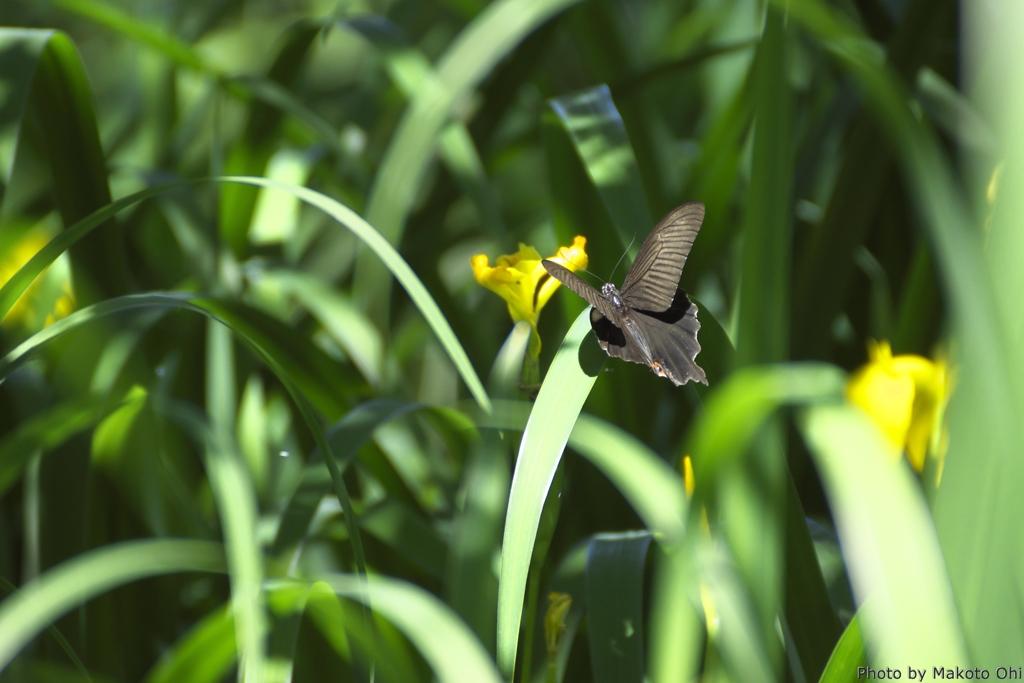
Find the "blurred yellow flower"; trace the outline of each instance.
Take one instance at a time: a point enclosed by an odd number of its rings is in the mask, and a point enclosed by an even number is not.
[[[889,343],[884,341],[876,343],[872,341],[868,343],[869,362],[852,375],[845,392],[850,401],[865,411],[895,445],[905,451],[908,461],[918,473],[922,471],[935,426],[950,391],[948,371],[944,360],[934,361],[915,355],[893,356]]]
[[[13,306],[2,322],[6,327],[21,325],[31,330],[36,330],[49,325],[73,311],[75,303],[75,296],[69,280],[64,276],[59,295],[52,289],[48,290],[53,294],[45,293],[43,283],[52,272],[48,267],[29,287]],[[49,237],[35,230],[23,237],[0,257],[0,287],[5,284],[39,251],[49,242]],[[55,288],[58,283],[51,279],[51,286]]]
[[[685,454],[680,464],[680,467],[684,483],[684,489],[688,500],[692,498],[695,487],[695,478],[693,469],[691,455]],[[706,509],[702,505],[701,514],[701,527],[705,534],[710,534],[710,529]]]
[[[529,353],[535,358],[539,356],[541,345],[537,329],[538,315],[561,283],[549,275],[541,263],[543,259],[534,247],[520,243],[518,253],[498,257],[494,267],[490,267],[488,256],[481,254],[471,257],[471,263],[476,282],[496,293],[506,301],[509,313],[514,321],[526,320],[530,323],[532,330]],[[556,254],[547,258],[573,271],[585,268],[588,264],[588,257],[585,251],[586,239],[581,236],[575,236],[572,246],[559,248]]]
[[[712,595],[703,580],[700,584],[700,595],[705,617],[705,623],[709,637],[715,639],[719,633],[720,619],[716,609]],[[686,453],[680,464],[687,499],[692,499],[695,486],[695,479],[691,456]],[[706,509],[702,505],[701,514],[701,529],[706,538],[710,536],[710,529]]]
[[[684,487],[688,498],[692,497],[695,486],[695,482],[691,456],[687,454],[684,457],[681,464],[682,473],[684,481]]]

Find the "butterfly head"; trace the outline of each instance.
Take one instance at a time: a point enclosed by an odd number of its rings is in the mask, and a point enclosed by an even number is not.
[[[621,299],[620,293],[614,285],[610,283],[605,283],[602,287],[601,292],[604,298],[613,304],[617,308],[622,308],[624,304]]]

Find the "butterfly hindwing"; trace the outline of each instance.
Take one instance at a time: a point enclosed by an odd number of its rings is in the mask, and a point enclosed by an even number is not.
[[[591,322],[601,347],[608,355],[648,366],[657,374],[669,378],[675,385],[681,385],[691,380],[707,384],[706,374],[694,361],[701,348],[696,335],[701,326],[697,318],[697,307],[688,298],[683,290],[677,289],[672,303],[666,311],[659,312],[639,311],[630,311],[626,314],[642,341],[627,330],[624,317],[618,316],[610,319],[596,310],[591,310]],[[644,349],[645,344],[650,355],[650,361]]]
[[[669,213],[651,232],[642,245],[632,266],[627,274],[621,289],[623,301],[629,308],[650,311],[665,311],[672,305],[681,274],[690,250],[703,221],[705,208],[701,202],[691,201],[681,205]]]

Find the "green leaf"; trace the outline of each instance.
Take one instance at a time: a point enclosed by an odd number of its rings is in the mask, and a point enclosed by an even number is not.
[[[858,667],[867,666],[863,640],[861,633],[859,615],[855,615],[846,628],[831,655],[818,683],[854,683],[862,678],[857,673]]]
[[[377,255],[404,288],[436,335],[477,402],[487,411],[490,407],[490,401],[464,350],[441,311],[420,280],[406,262],[377,229],[343,204],[323,194],[307,188],[286,185],[262,178],[246,177],[224,178],[224,182],[234,182],[287,191],[308,204],[320,209],[348,228]]]
[[[744,231],[737,359],[739,365],[784,361],[788,355],[787,327],[789,292],[788,284],[792,205],[793,137],[791,120],[792,98],[787,81],[784,54],[790,41],[784,29],[784,16],[770,8],[763,38],[757,52],[753,75],[756,108],[751,183],[746,209]]]
[[[582,346],[590,331],[589,318],[585,311],[577,319],[563,341],[543,382],[521,442],[507,510],[502,547],[502,559],[498,598],[497,653],[499,668],[509,676],[514,669],[528,573],[544,502],[570,434],[604,359],[593,340]]]
[[[377,386],[381,383],[385,360],[383,348],[385,343],[380,333],[369,319],[343,295],[314,276],[297,271],[280,269],[262,272],[260,277],[272,286],[279,287],[282,291],[295,297],[322,325],[343,350],[371,386]]]
[[[115,7],[93,0],[55,0],[54,4],[65,10],[91,20],[114,31],[151,47],[164,54],[180,65],[204,73],[216,74],[216,70],[210,65],[189,45],[157,27],[139,20],[138,17],[127,15]]]
[[[552,110],[546,110],[541,118],[548,186],[551,199],[549,210],[558,244],[570,244],[576,235],[585,233],[587,239],[588,269],[599,274],[610,274],[622,252],[623,244],[617,228],[612,221],[600,195],[592,182],[572,139],[561,119]],[[578,297],[569,295],[563,298],[566,324],[570,323],[587,304]]]
[[[261,683],[265,677],[267,620],[261,588],[264,577],[262,555],[256,540],[256,526],[258,509],[255,491],[241,456],[235,448],[229,432],[207,421],[205,415],[187,404],[165,400],[159,408],[190,432],[205,449],[205,467],[221,523],[231,589],[231,604],[239,662],[243,662],[240,680]]]
[[[395,245],[400,243],[410,211],[424,178],[439,135],[451,116],[453,111],[518,43],[552,16],[575,4],[579,0],[498,0],[486,6],[453,41],[437,62],[435,78],[425,78],[405,111],[389,144],[373,184],[366,212],[367,221],[378,229],[385,242]],[[386,318],[390,283],[379,263],[361,254],[356,270],[355,291],[358,298],[372,302],[370,310],[375,319]]]
[[[39,450],[50,450],[65,442],[73,436],[86,430],[97,424],[111,407],[98,403],[93,396],[80,399],[73,399],[56,405],[21,423],[13,433],[6,435],[0,443],[0,493],[6,492],[20,477],[32,454]]]
[[[835,402],[840,400],[845,382],[844,374],[835,367],[822,364],[796,363],[770,366],[754,366],[737,371],[707,396],[705,413],[699,417],[690,434],[686,452],[692,454],[696,480],[695,499],[704,502],[720,485],[721,473],[728,472],[721,495],[733,497],[731,503],[737,511],[732,518],[733,532],[757,533],[757,521],[750,509],[743,506],[743,497],[755,495],[750,480],[739,479],[731,467],[737,463],[774,412],[782,406]],[[822,603],[820,570],[813,552],[795,490],[790,487],[788,494],[795,509],[786,511],[789,537],[786,558],[789,573],[803,572],[807,577],[807,586],[801,585],[799,596],[790,596],[786,614],[799,647],[798,653],[808,671],[816,670],[821,647],[830,648],[835,625],[828,620],[830,606]],[[666,571],[685,576],[684,561],[676,559]],[[677,671],[686,664],[676,660],[671,665],[666,662],[666,671]],[[734,529],[740,525],[743,512],[748,523],[741,529]],[[759,635],[760,643],[767,637],[775,638],[773,626],[771,635]],[[670,628],[686,630],[685,624],[679,623]]]
[[[531,329],[528,321],[518,321],[509,334],[496,357],[489,376],[488,385],[491,395],[497,398],[508,399],[518,395],[519,383],[523,373],[523,362],[527,350]]]
[[[446,559],[447,547],[445,543],[433,528],[418,515],[401,503],[388,499],[365,511],[360,517],[359,521],[361,528],[393,549],[418,567],[431,577],[439,578],[443,576]]]
[[[278,107],[258,100],[250,104],[249,116],[241,136],[227,154],[223,169],[224,175],[251,175],[262,174],[276,147],[284,112]],[[244,257],[248,249],[248,237],[258,193],[257,189],[247,185],[227,184],[220,187],[219,217],[218,223],[221,237],[239,259]],[[266,81],[278,85],[283,89],[294,85],[306,56],[321,28],[319,23],[300,22],[289,27],[284,36],[279,50],[267,74]]]
[[[682,535],[686,524],[682,516],[685,508],[685,493],[681,474],[670,466],[639,439],[609,423],[587,414],[582,414],[570,435],[569,446],[587,459],[606,475],[632,506],[648,528],[656,534],[659,542],[671,542]]]
[[[850,406],[818,406],[804,410],[800,425],[825,487],[858,603],[871,663],[882,667],[901,662],[953,667],[966,665],[968,660],[943,556],[929,511],[914,477],[898,451],[860,409]]]
[[[31,94],[32,108],[25,110],[23,100],[16,96],[9,101],[12,111],[3,113],[5,117],[35,115],[44,143],[43,153],[50,167],[55,201],[65,226],[70,226],[111,201],[107,178],[106,160],[99,137],[89,84],[81,60],[73,43],[64,33],[53,31],[0,29],[0,52],[7,53],[22,51],[31,55],[31,64],[19,64],[16,70],[22,85],[14,90],[24,92],[24,77],[32,78]],[[103,222],[98,233],[78,244],[70,253],[78,301],[88,303],[101,298],[123,294],[129,290],[127,264],[118,226],[112,222]],[[6,179],[10,171],[8,166],[1,171]]]
[[[424,408],[418,404],[387,400],[367,402],[352,410],[328,431],[327,437],[342,472],[370,439],[377,427],[413,410]],[[271,554],[278,555],[303,539],[324,494],[329,490],[331,482],[315,459],[319,453],[315,451],[299,485],[293,493],[282,514],[276,537],[270,549]],[[415,499],[405,486],[401,479],[385,459],[377,464],[371,463],[369,468],[390,494],[402,502],[415,504]]]
[[[192,297],[191,302],[229,328],[238,336],[255,345],[270,357],[318,410],[329,419],[335,419],[348,409],[351,395],[361,390],[358,377],[333,360],[306,338],[297,335],[293,329],[269,315],[236,300],[224,298],[208,298]],[[225,419],[234,422],[234,407]],[[162,295],[170,298],[177,295]],[[232,385],[230,393],[235,394]]]
[[[737,562],[722,544],[715,544],[709,539],[705,538],[696,543],[702,605],[706,594],[705,617],[714,622],[708,625],[709,634],[721,656],[725,668],[732,680],[768,683],[776,681],[775,666],[770,657],[765,635],[759,625],[761,618],[757,615],[755,599],[748,590],[736,567]],[[774,632],[769,635],[778,643],[778,636]]]
[[[706,213],[699,237],[695,242],[682,276],[688,290],[692,289],[706,272],[723,258],[731,246],[742,223],[734,218],[732,208],[744,159],[744,141],[747,137],[752,123],[754,106],[752,84],[748,75],[748,82],[738,89],[729,104],[708,126],[700,138],[700,155],[694,163],[690,181],[686,189],[686,197],[698,199],[705,204]]]
[[[62,254],[95,229],[123,209],[149,198],[183,185],[178,183],[146,189],[119,199],[96,210],[73,225],[67,227],[38,252],[0,288],[0,320],[4,319],[18,300],[38,276]]]
[[[22,587],[21,591],[0,603],[0,669],[4,668],[18,652],[50,623],[81,604],[112,589],[143,578],[181,572],[225,572],[224,552],[220,544],[205,541],[160,539],[125,542],[90,551],[59,565]]]
[[[796,657],[807,681],[817,680],[826,665],[830,654],[841,636],[842,626],[832,605],[815,545],[809,533],[807,520],[793,478],[787,476],[785,546],[785,621],[787,629],[787,654],[791,662]]]
[[[649,673],[654,683],[671,683],[694,680],[698,677],[706,626],[698,615],[700,599],[695,560],[694,544],[692,540],[685,543],[678,543],[657,556],[652,592],[658,598],[651,604],[649,663]],[[692,539],[695,534],[690,534],[687,538]]]
[[[597,189],[618,232],[622,247],[629,247],[630,260],[634,257],[647,234],[654,225],[647,203],[635,156],[620,114],[617,110],[606,84],[549,101],[551,106],[570,135],[592,183]]]
[[[592,538],[588,547],[586,571],[587,619],[591,661],[595,683],[640,683],[644,680],[643,587],[647,553],[651,538],[650,532],[626,532],[615,534],[599,534]]]
[[[615,485],[660,542],[669,543],[682,536],[685,525],[683,514],[685,503],[685,493],[681,474],[674,470],[645,444],[617,426],[586,413],[581,413],[572,429],[568,441],[568,446],[585,458],[602,472]],[[523,431],[531,414],[529,402],[496,401],[492,415],[477,415],[478,426],[494,429]]]
[[[499,434],[485,432],[479,442],[471,445],[463,470],[459,494],[465,501],[454,522],[444,587],[446,601],[478,635],[490,651],[494,652],[498,582],[493,570],[495,553],[500,550],[502,522],[509,494],[509,443]],[[519,395],[519,387],[531,332],[529,322],[519,321],[512,329],[494,361],[488,381],[489,392],[496,397],[511,397]],[[527,419],[524,414],[520,429]]]
[[[239,178],[218,179],[222,182],[234,182],[287,191],[305,202],[322,210],[350,229],[378,255],[404,287],[435,333],[476,400],[484,409],[489,409],[489,399],[465,352],[438,306],[417,276],[399,254],[374,228],[346,206],[318,192],[305,188],[286,185],[262,178]],[[180,185],[175,184],[145,190],[126,197],[102,208],[58,236],[39,252],[0,289],[0,319],[6,314],[35,278],[64,251],[107,218],[125,207]]]
[[[1022,205],[1024,146],[1020,138],[1020,109],[1024,91],[1019,80],[1024,64],[1021,40],[1015,28],[1021,22],[1021,7],[1012,4],[1012,14],[990,17],[973,4],[965,21],[976,22],[980,32],[976,50],[963,62],[978,70],[969,78],[984,78],[989,85],[969,94],[995,129],[998,158],[979,158],[974,185],[979,197],[983,188],[993,191],[991,213],[982,226],[965,221],[955,225],[972,239],[970,257],[974,266],[980,236],[985,272],[963,273],[951,246],[943,248],[939,262],[950,297],[957,297],[957,334],[954,340],[957,385],[949,407],[949,449],[934,498],[934,514],[973,663],[993,669],[1012,657],[1019,659],[1020,643],[1024,641],[1024,617],[1019,600],[1008,601],[1007,595],[1020,595],[1024,580],[1019,520],[1024,518],[1024,501],[1018,492],[1024,484],[1024,463],[1020,456],[1024,435],[1020,418],[1024,405],[1024,349],[1021,344],[1023,298],[1020,259],[1024,258],[1024,244],[1017,217]],[[954,292],[964,275],[989,276],[996,309],[983,321],[971,320],[978,315],[971,307],[988,303],[971,301],[967,292]],[[934,220],[945,217],[933,206]],[[999,339],[981,335],[994,333],[998,324]],[[979,322],[987,323],[983,330],[973,327]],[[935,187],[934,195],[946,188]]]
[[[59,645],[74,665],[79,677],[90,683],[93,681],[87,669],[61,631],[55,626],[51,624],[46,629],[49,634]],[[5,579],[0,576],[0,586],[2,586],[7,594],[15,594],[19,592],[18,588]]]
[[[156,25],[148,22],[138,16],[129,15],[110,5],[92,0],[56,0],[54,4],[69,12],[74,13],[153,50],[177,65],[217,79],[228,94],[244,101],[255,99],[291,115],[303,122],[317,135],[319,141],[340,155],[344,154],[337,132],[332,124],[303,103],[300,99],[280,84],[282,74],[272,72],[267,78],[247,76],[235,78],[224,72],[197,49]],[[315,28],[301,22],[288,36],[290,48],[301,47],[302,32]],[[286,69],[295,65],[295,55],[282,50],[281,66]],[[277,113],[272,113],[270,118],[275,118]]]
[[[306,590],[307,597],[300,606],[311,619],[334,650],[353,670],[372,670],[379,680],[399,682],[428,681],[427,675],[405,637],[378,613],[372,615],[372,621],[368,620],[363,605],[338,599],[334,588],[327,580],[313,582]],[[288,581],[271,584],[269,591],[274,595],[295,590],[296,583]],[[370,680],[375,680],[374,676],[365,676]]]
[[[789,86],[786,53],[792,43],[792,31],[786,31],[785,15],[769,6],[762,38],[756,54],[752,77],[756,109],[750,187],[745,209],[736,355],[737,366],[785,361],[788,357],[789,258],[792,230],[794,136],[792,120],[793,96]],[[775,616],[782,610],[784,583],[786,484],[788,469],[781,421],[768,424],[739,469],[730,469],[721,483],[720,514],[731,522],[724,530],[739,564],[738,568],[753,596],[769,658],[777,673],[781,670],[782,652],[775,634]]]
[[[201,620],[169,650],[149,672],[144,680],[148,683],[173,683],[187,679],[191,683],[216,683],[223,680],[237,660],[234,619],[227,605],[215,610]]]
[[[367,583],[352,575],[329,575],[320,579],[340,595],[363,603],[394,624],[416,647],[426,660],[441,683],[501,683],[502,679],[486,651],[473,634],[457,616],[434,596],[415,585],[382,577],[374,577]]]
[[[572,604],[565,618],[565,630],[559,640],[558,649],[553,662],[549,652],[545,682],[550,683],[560,683],[564,680],[569,657],[587,608],[586,565],[590,539],[583,539],[575,544],[560,560],[555,568],[549,584],[549,589],[553,592],[566,594],[570,596]],[[546,628],[537,628],[536,641],[546,642]],[[543,609],[541,620],[546,618],[547,609]],[[535,676],[530,680],[537,681]]]
[[[490,652],[494,652],[498,583],[494,570],[495,555],[500,549],[503,519],[509,494],[509,450],[512,446],[499,433],[485,432],[479,442],[470,447],[460,485],[460,496],[464,496],[464,506],[454,521],[445,579],[444,595],[448,603],[478,635]],[[526,327],[513,330],[508,342],[519,344],[518,354],[520,370],[530,331],[529,323],[522,323]],[[508,376],[518,378],[519,370]],[[516,336],[516,330],[524,333]]]
[[[721,469],[741,456],[766,419],[780,406],[840,401],[845,383],[844,373],[834,366],[816,363],[792,363],[786,364],[751,367],[735,372],[710,395],[705,403],[706,411],[695,424],[689,436],[687,452],[692,453],[695,472],[695,497],[700,498],[714,487],[714,478]]]
[[[1013,492],[1024,486],[1024,463],[1018,456],[1020,403],[1014,388],[1024,377],[1016,327],[1002,321],[1015,320],[1020,307],[1015,261],[1020,257],[1019,235],[1014,230],[1006,243],[991,243],[988,250],[1004,261],[1002,267],[991,269],[982,249],[981,238],[945,154],[932,133],[916,121],[906,104],[908,96],[891,70],[880,64],[870,42],[855,28],[815,0],[783,3],[790,18],[806,27],[855,79],[896,150],[936,255],[937,267],[948,295],[961,380],[947,410],[950,438],[941,487],[936,492],[934,513],[966,635],[980,665],[993,667],[1015,653],[1024,635],[1024,616],[1004,598],[1019,590],[1022,571],[1018,554],[1006,550],[1016,546],[1019,533],[1012,521],[1024,515],[1024,500]]]
[[[32,336],[0,360],[0,377],[6,376],[29,353],[43,344],[75,327],[117,312],[143,308],[180,308],[199,313],[228,326],[244,340],[278,377],[291,396],[325,458],[336,492],[343,508],[357,566],[361,571],[365,571],[365,559],[351,503],[332,451],[317,417],[306,399],[278,359],[282,357],[277,347],[264,345],[266,340],[249,334],[246,328],[233,323],[230,309],[233,302],[219,302],[211,299],[193,298],[186,294],[146,294],[127,296],[101,302],[77,311]]]
[[[500,211],[486,174],[483,163],[465,123],[461,121],[451,121],[441,132],[438,138],[438,151],[441,159],[452,174],[462,191],[474,204],[483,228],[494,236],[505,236]],[[402,35],[402,30],[383,17],[371,15],[364,15],[346,23],[372,42],[383,53],[386,66],[392,79],[408,100],[413,98],[426,79],[437,80],[437,75],[426,56],[418,49],[396,39]]]
[[[815,227],[799,260],[794,279],[793,308],[793,349],[795,358],[826,358],[834,321],[848,297],[855,269],[855,255],[869,235],[869,231],[883,202],[889,201],[887,193],[892,184],[893,146],[877,143],[880,135],[893,132],[892,127],[877,119],[876,113],[868,109],[859,114],[848,127],[842,162],[820,224]],[[920,67],[928,60],[944,29],[944,15],[954,3],[918,0],[908,4],[899,24],[888,40],[886,55],[892,69],[906,75],[912,82]],[[884,73],[875,60],[871,60],[875,71]]]

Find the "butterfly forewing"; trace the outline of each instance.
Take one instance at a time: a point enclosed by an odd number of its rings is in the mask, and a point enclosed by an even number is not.
[[[549,274],[583,298],[597,310],[606,316],[613,319],[617,317],[614,306],[602,296],[600,292],[572,272],[555,262],[545,259],[542,263]]]
[[[701,225],[705,212],[704,204],[698,202],[687,202],[674,209],[655,227],[644,241],[632,266],[627,274],[621,290],[623,302],[630,308],[648,311],[665,311],[671,307],[685,262]]]

